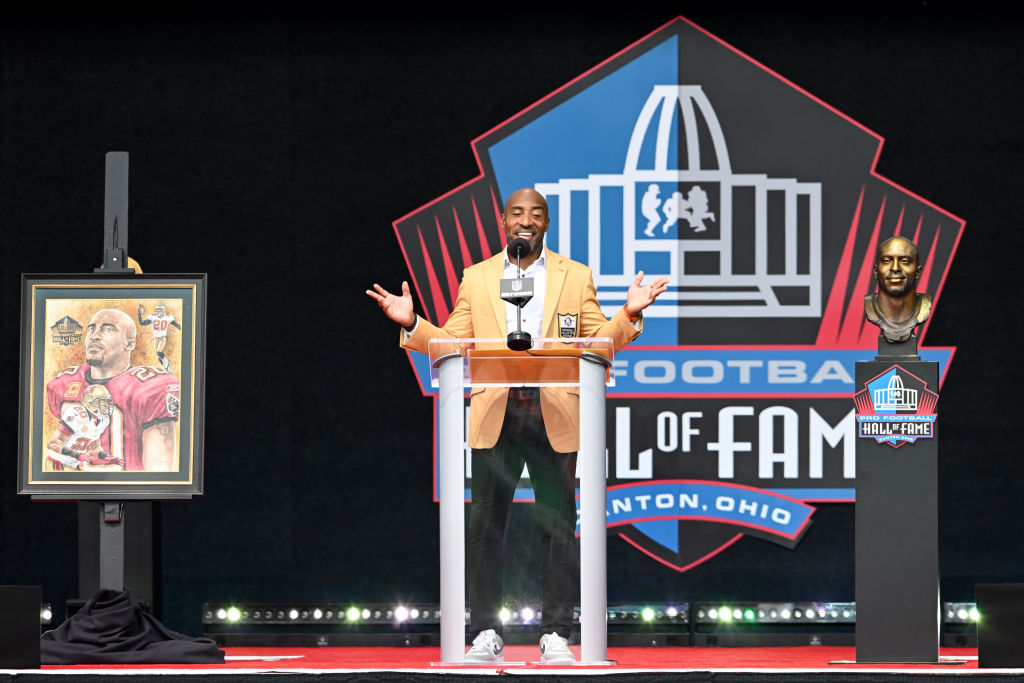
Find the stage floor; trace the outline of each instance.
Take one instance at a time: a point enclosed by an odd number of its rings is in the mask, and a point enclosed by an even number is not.
[[[607,652],[614,665],[584,666],[547,666],[538,664],[539,652],[537,646],[506,646],[505,663],[482,666],[438,666],[440,651],[438,647],[342,647],[296,648],[225,647],[228,661],[220,665],[111,665],[45,666],[39,670],[0,670],[1,680],[68,681],[68,675],[96,680],[124,680],[124,675],[167,682],[169,676],[210,676],[219,683],[235,680],[250,680],[254,675],[273,674],[276,681],[315,678],[319,681],[457,680],[464,683],[479,677],[502,675],[535,676],[550,682],[552,674],[565,681],[583,676],[611,676],[623,681],[814,681],[904,681],[909,677],[940,681],[963,680],[966,675],[972,682],[1024,680],[1024,669],[978,669],[977,648],[942,648],[939,663],[915,664],[856,664],[854,647],[814,646],[790,647],[611,647]]]

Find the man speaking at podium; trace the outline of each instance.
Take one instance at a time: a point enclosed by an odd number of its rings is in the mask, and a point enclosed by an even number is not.
[[[572,564],[576,518],[574,474],[579,443],[579,393],[575,387],[525,388],[475,387],[471,396],[468,444],[472,450],[472,500],[466,552],[471,633],[477,634],[465,660],[479,662],[503,661],[501,609],[504,536],[516,488],[525,462],[533,485],[543,556],[540,657],[546,663],[568,663],[575,659],[568,646],[578,578]],[[539,192],[526,187],[510,195],[500,220],[508,243],[525,238],[529,249],[516,260],[506,250],[465,270],[449,321],[439,328],[415,314],[408,283],[403,281],[401,295],[391,294],[377,284],[368,292],[390,319],[402,325],[401,347],[426,353],[430,338],[502,338],[519,326],[533,337],[611,337],[616,351],[637,337],[642,329],[642,311],[667,289],[667,276],[642,287],[643,272],[639,272],[627,292],[625,305],[608,320],[599,306],[590,268],[544,248],[544,237],[549,225],[547,201]],[[520,276],[534,281],[534,296],[520,309],[499,299],[500,279]]]

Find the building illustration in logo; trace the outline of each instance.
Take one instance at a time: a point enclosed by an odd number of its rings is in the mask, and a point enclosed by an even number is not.
[[[83,329],[82,325],[69,316],[65,315],[50,327],[52,338],[52,342],[64,346],[68,346],[79,343],[81,341]]]
[[[918,402],[918,390],[904,387],[901,377],[897,374],[893,374],[885,388],[873,390],[873,397],[875,412],[888,411],[916,411]]]
[[[656,85],[637,116],[621,174],[600,174],[534,185],[548,199],[559,244],[572,244],[575,231],[590,235],[588,255],[600,301],[608,316],[624,304],[626,291],[639,269],[651,277],[670,276],[671,286],[646,313],[652,317],[774,317],[819,316],[821,312],[821,184],[732,171],[725,135],[710,101],[699,85]],[[772,240],[785,246],[779,253],[770,253],[767,246]],[[784,210],[769,213],[769,202],[777,203]],[[586,205],[586,211],[574,206],[577,201]]]
[[[918,286],[939,306],[944,282],[964,228],[964,221],[875,173],[883,139],[778,74],[681,17],[655,31],[472,141],[481,174],[393,223],[422,313],[440,325],[454,308],[463,269],[506,247],[500,220],[504,199],[519,188],[534,187],[549,203],[548,248],[589,266],[606,315],[621,307],[628,287],[641,269],[647,281],[667,274],[671,288],[645,310],[643,335],[615,355],[607,406],[608,531],[649,557],[681,573],[713,558],[726,559],[725,549],[751,535],[796,550],[819,504],[855,501],[857,439],[893,436],[893,447],[923,436],[936,395],[907,373],[876,378],[871,388],[855,385],[855,364],[875,355],[878,329],[864,321],[863,300],[876,284],[870,274],[878,244],[890,237],[904,234],[918,245],[924,269]],[[927,322],[918,332],[921,359],[938,362],[942,380],[955,349],[925,346]],[[435,398],[427,358],[411,352],[409,359],[423,394]],[[554,310],[560,334],[571,337],[578,322]],[[528,478],[520,482],[516,500],[533,498]]]

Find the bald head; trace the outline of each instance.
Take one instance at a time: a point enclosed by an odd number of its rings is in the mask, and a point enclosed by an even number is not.
[[[916,263],[919,255],[918,247],[910,240],[904,237],[896,236],[884,240],[879,246],[876,253],[876,261],[881,258],[882,254],[894,247],[902,248],[907,253],[911,253]]]
[[[535,208],[540,208],[546,217],[548,209],[546,198],[543,195],[531,188],[524,188],[515,192],[511,195],[506,203],[505,208],[506,213],[510,212],[514,207],[519,207],[524,209]]]

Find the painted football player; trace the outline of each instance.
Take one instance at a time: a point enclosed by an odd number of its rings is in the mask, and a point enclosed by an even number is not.
[[[136,308],[138,323],[143,326],[152,325],[155,349],[158,359],[165,371],[171,372],[170,364],[164,352],[167,344],[169,328],[173,326],[181,330],[181,325],[175,320],[173,315],[167,314],[165,302],[158,302],[154,309],[154,313],[143,318],[145,310],[144,304],[138,304]]]
[[[124,461],[113,457],[103,449],[100,439],[110,425],[111,395],[104,385],[89,385],[82,393],[81,403],[64,403],[61,409],[61,424],[54,432],[47,445],[48,456],[54,463],[56,469],[107,470],[122,470]]]
[[[57,431],[66,438],[62,443],[56,433],[49,443],[63,448],[74,433],[74,426],[66,423],[63,418],[80,407],[91,414],[85,403],[87,397],[98,405],[105,404],[107,425],[98,431],[100,422],[94,421],[98,432],[99,447],[107,456],[101,460],[122,461],[125,471],[174,471],[177,466],[177,422],[180,410],[180,382],[175,376],[161,368],[131,365],[131,353],[136,347],[137,328],[134,320],[124,312],[112,309],[102,309],[94,315],[84,334],[85,363],[68,367],[47,383],[48,408],[60,421]],[[100,393],[91,387],[102,386],[110,397],[105,400],[92,398]],[[61,452],[51,446],[50,451]]]

